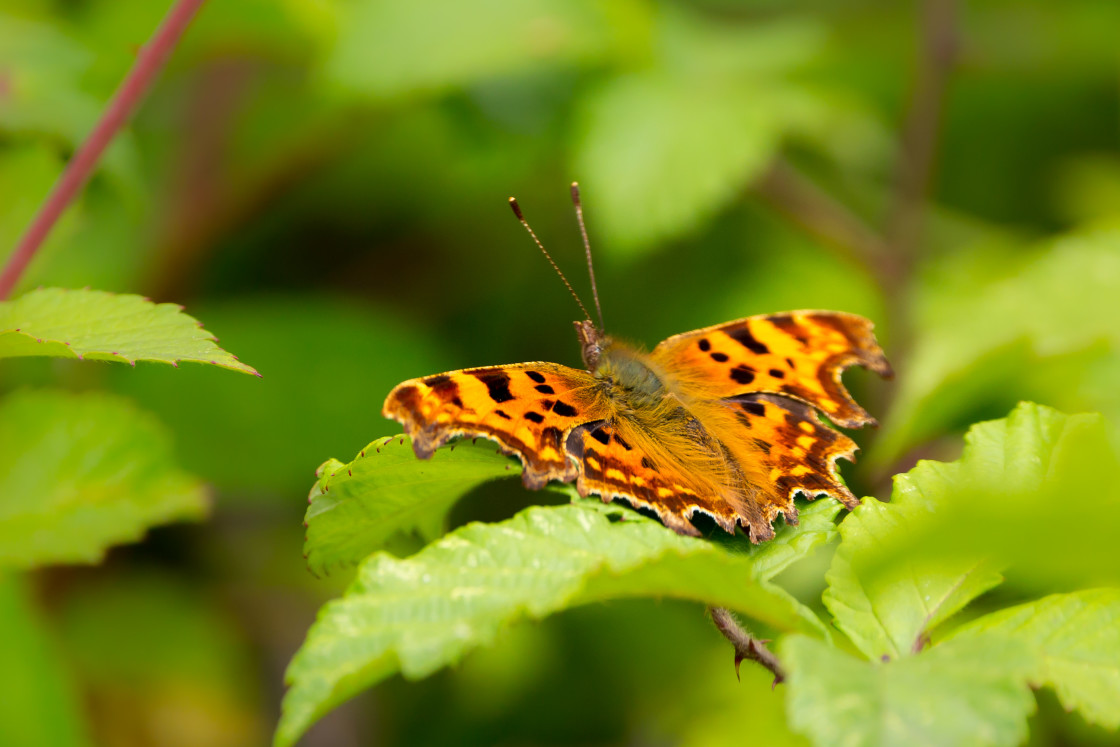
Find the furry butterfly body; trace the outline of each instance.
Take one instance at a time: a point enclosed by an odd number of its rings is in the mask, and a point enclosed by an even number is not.
[[[704,513],[730,533],[740,525],[756,543],[773,537],[772,521],[781,513],[789,524],[798,521],[793,497],[799,492],[810,498],[828,494],[850,508],[859,503],[837,475],[836,460],[854,458],[855,443],[820,420],[818,411],[842,427],[858,427],[875,422],[847,393],[839,378],[844,368],[859,364],[887,377],[891,370],[865,318],[839,312],[800,311],[747,318],[671,337],[648,353],[603,334],[590,321],[576,322],[586,371],[544,361],[460,370],[402,382],[387,397],[382,414],[403,423],[419,458],[428,458],[440,446],[459,435],[490,438],[523,463],[523,484],[537,490],[551,480],[574,482],[580,495],[598,494],[606,501],[621,498],[636,507],[651,509],[667,526],[685,534],[698,534],[690,519]]]

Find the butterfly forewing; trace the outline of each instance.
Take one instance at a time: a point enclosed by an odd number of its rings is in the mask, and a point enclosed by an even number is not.
[[[587,372],[548,362],[529,363],[460,370],[403,382],[392,390],[383,406],[383,414],[404,424],[418,457],[427,458],[440,446],[455,436],[480,436],[494,440],[508,453],[519,456],[524,465],[523,480],[528,487],[539,488],[551,479],[570,481],[576,477],[577,465],[568,458],[565,443],[568,433],[578,425],[605,417],[609,413],[597,396],[594,377]]]
[[[813,311],[795,311],[786,313],[751,317],[671,337],[660,343],[651,356],[686,382],[695,381],[714,396],[728,398],[753,393],[772,393],[794,398],[814,406],[843,427],[856,427],[875,423],[874,419],[853,400],[839,380],[843,370],[853,365],[862,365],[883,375],[890,375],[890,367],[872,332],[872,324],[862,317],[839,312]]]

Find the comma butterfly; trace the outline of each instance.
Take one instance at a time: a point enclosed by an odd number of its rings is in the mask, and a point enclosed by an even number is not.
[[[480,436],[496,441],[502,450],[521,459],[525,487],[538,490],[551,480],[574,482],[580,495],[599,494],[606,503],[616,498],[654,512],[665,525],[683,534],[699,534],[689,519],[704,513],[730,534],[741,525],[755,543],[774,537],[772,522],[781,512],[788,524],[798,523],[793,495],[830,496],[852,509],[859,502],[838,477],[836,462],[841,457],[852,460],[857,447],[853,441],[820,420],[818,410],[836,425],[853,429],[876,421],[851,398],[839,379],[848,366],[860,365],[888,377],[892,372],[867,320],[853,314],[825,311],[796,311],[750,317],[670,337],[648,353],[605,334],[587,318],[575,323],[586,371],[544,361],[459,370],[402,382],[388,395],[382,414],[405,425],[416,455],[423,460],[454,436]],[[571,191],[591,270],[590,252],[576,183]],[[511,197],[513,211],[551,261]]]

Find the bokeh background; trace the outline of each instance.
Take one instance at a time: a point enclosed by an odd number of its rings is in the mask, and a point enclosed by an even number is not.
[[[581,181],[608,332],[650,345],[674,333],[755,313],[801,308],[834,308],[872,317],[899,376],[890,385],[854,370],[845,379],[884,427],[858,436],[865,455],[844,473],[857,494],[887,496],[890,475],[925,457],[955,459],[967,424],[1007,413],[1020,398],[1120,420],[1120,62],[1120,5],[1112,0],[708,1],[594,0],[210,0],[154,90],[24,278],[23,286],[91,287],[182,303],[263,379],[204,368],[19,360],[0,366],[0,392],[44,384],[119,392],[154,414],[174,435],[179,461],[214,487],[209,520],[157,529],[96,567],[59,567],[22,577],[0,595],[0,659],[21,677],[0,676],[0,712],[56,725],[59,745],[262,745],[277,719],[284,669],[320,605],[344,588],[346,577],[313,578],[301,561],[302,515],[316,466],[331,456],[348,461],[371,439],[396,432],[379,414],[384,395],[400,380],[443,370],[525,360],[580,361],[571,323],[579,311],[504,204],[511,193],[586,300],[588,286],[567,184]],[[326,717],[303,744],[703,745],[797,743],[764,674],[746,666],[736,682],[729,649],[694,604],[641,601],[582,609],[509,630],[496,645],[421,683],[391,680]],[[0,258],[5,257],[170,3],[151,0],[0,0]],[[1044,695],[1031,732],[1036,744],[1111,743]],[[455,509],[453,522],[501,519],[539,498],[514,484],[489,486]],[[820,599],[827,549],[785,580],[804,600]],[[394,549],[410,553],[416,540],[400,537]]]

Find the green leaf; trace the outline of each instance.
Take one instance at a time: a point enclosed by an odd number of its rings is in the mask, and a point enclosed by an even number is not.
[[[664,67],[621,75],[607,81],[583,101],[573,167],[585,186],[592,224],[604,234],[609,251],[632,255],[655,248],[658,242],[681,236],[727,206],[766,168],[777,150],[784,132],[801,119],[810,102],[805,95],[778,76],[809,56],[819,40],[814,27],[789,23],[730,33],[713,24],[704,24],[684,14],[667,12],[676,22],[663,24]]]
[[[936,512],[962,471],[961,464],[921,463],[908,474],[897,476],[889,504],[868,497],[840,523],[841,543],[826,577],[828,585],[823,598],[837,625],[867,657],[875,659],[885,655],[895,659],[920,650],[930,630],[964,607],[968,602],[1003,581],[1001,576],[983,553],[972,552],[933,561],[920,555],[900,555],[884,569],[878,549],[887,541],[902,543]]]
[[[183,307],[173,304],[156,304],[137,295],[118,295],[102,291],[47,288],[30,292],[16,300],[0,302],[0,358],[37,355],[96,360],[123,361],[132,364],[139,360],[169,363],[176,366],[183,361],[204,363],[259,376],[257,372],[215,344],[216,338],[201,327],[201,323],[181,311]]]
[[[174,463],[168,433],[148,415],[135,409],[128,401],[102,394],[74,394],[46,391],[12,393],[0,403],[0,567],[31,567],[53,563],[97,562],[110,545],[137,540],[150,525],[203,517],[207,507],[207,492],[197,479],[179,470]]]
[[[852,747],[908,745],[1017,745],[1027,737],[1026,717],[1034,710],[1034,699],[1022,680],[1031,660],[1024,648],[1010,641],[950,641],[927,650],[917,656],[885,662],[861,660],[815,639],[793,635],[782,641],[779,651],[788,673],[787,713],[793,729],[810,737],[814,744]]]
[[[1077,710],[1089,721],[1111,729],[1120,728],[1120,622],[1120,589],[1095,589],[1056,595],[984,616],[955,631],[949,640],[986,642],[994,638],[1018,641],[1033,654],[1033,662],[1028,675],[1031,685],[1053,687],[1066,710]]]
[[[968,432],[961,461],[947,465],[924,462],[896,483],[905,500],[926,503],[934,511],[908,533],[889,536],[866,554],[867,577],[888,573],[897,563],[952,564],[987,555],[1021,586],[1041,590],[1111,584],[1120,580],[1120,559],[1115,548],[1115,527],[1120,525],[1120,487],[1114,478],[1120,471],[1120,459],[1112,447],[1105,421],[1097,415],[1065,415],[1049,408],[1024,402],[1005,419],[978,424]]]
[[[769,558],[766,544],[746,554],[730,553],[702,539],[681,536],[632,511],[592,500],[568,506],[531,508],[498,525],[472,524],[455,531],[406,560],[378,553],[365,560],[343,598],[326,604],[287,671],[288,690],[276,739],[277,745],[291,745],[318,718],[351,696],[398,671],[410,679],[422,678],[460,659],[469,649],[492,642],[504,627],[523,617],[539,618],[576,605],[629,596],[667,596],[693,599],[737,610],[777,630],[800,630],[822,634],[818,620],[805,618],[797,604],[757,576],[756,567],[772,569],[781,564]],[[786,527],[781,532],[798,533],[797,527]],[[786,552],[780,544],[774,552]]]
[[[434,539],[442,530],[447,510],[464,495],[489,480],[521,474],[520,462],[499,453],[493,443],[483,440],[476,443],[465,441],[436,451],[430,460],[418,460],[405,436],[394,436],[371,442],[349,465],[332,459],[320,467],[318,480],[312,488],[306,515],[307,537],[304,550],[310,569],[317,574],[327,574],[335,568],[355,565],[383,545],[386,540],[399,531],[417,531],[426,539]]]
[[[3,663],[4,676],[0,678],[0,718],[5,744],[14,747],[40,745],[62,745],[73,747],[89,744],[78,694],[56,645],[33,606],[26,580],[16,575],[0,575],[0,659]]]
[[[1026,377],[1039,362],[1089,349],[1104,342],[1112,352],[1120,348],[1120,232],[1112,229],[1059,240],[1008,277],[992,281],[996,268],[981,268],[982,281],[945,277],[935,278],[919,306],[916,343],[880,439],[870,457],[876,465],[887,465],[916,443],[946,428],[980,401],[1010,395],[1020,400],[1029,396],[1068,397],[1073,382],[1067,377],[1050,377],[1045,392],[1029,392]]]
[[[420,0],[408,3],[387,3],[376,0],[360,0],[340,7],[339,32],[335,47],[326,64],[326,77],[346,90],[386,98],[413,92],[437,91],[496,75],[519,74],[559,62],[574,62],[603,55],[610,31],[602,10],[587,0],[528,0],[514,4],[496,0],[480,0],[467,4],[437,0]]]

